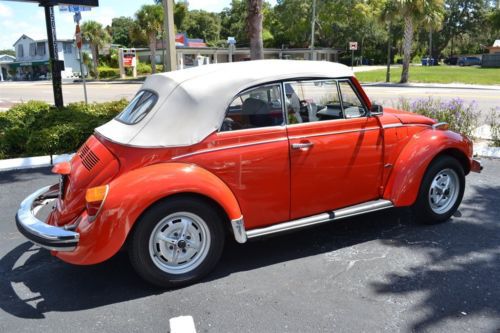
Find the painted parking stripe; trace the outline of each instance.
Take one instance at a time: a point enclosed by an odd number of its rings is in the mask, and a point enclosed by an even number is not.
[[[192,316],[178,316],[180,317],[175,317],[170,319],[169,321],[170,325],[170,333],[196,333],[196,331],[194,321]]]

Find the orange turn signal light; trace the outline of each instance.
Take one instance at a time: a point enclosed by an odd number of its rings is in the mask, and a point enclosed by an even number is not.
[[[109,185],[102,185],[104,186],[100,186],[87,189],[85,198],[86,202],[90,203],[95,202],[100,202],[104,200],[106,196],[109,189]]]

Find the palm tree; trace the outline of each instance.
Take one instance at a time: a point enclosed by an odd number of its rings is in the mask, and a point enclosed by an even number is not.
[[[247,26],[250,42],[250,55],[252,60],[264,58],[263,47],[262,29],[263,17],[262,10],[263,4],[263,0],[248,0],[248,5]]]
[[[383,23],[385,23],[387,27],[387,33],[388,37],[387,42],[387,63],[386,78],[386,82],[390,82],[390,74],[391,54],[392,42],[391,37],[391,33],[393,21],[397,18],[398,13],[398,9],[397,4],[395,0],[387,0],[384,4],[382,8],[379,16],[379,20]]]
[[[396,0],[399,10],[399,12],[404,22],[403,56],[403,65],[400,83],[407,83],[409,78],[409,68],[411,59],[411,55],[414,31],[415,31],[415,26],[419,24],[426,15],[435,12],[439,12],[443,10],[444,6],[443,0]]]
[[[87,21],[82,24],[81,28],[82,38],[86,40],[89,44],[91,49],[93,62],[94,72],[96,78],[98,78],[98,66],[99,62],[98,58],[99,52],[99,48],[102,48],[103,46],[111,41],[111,37],[101,24],[95,21]]]
[[[144,35],[148,41],[149,46],[151,51],[151,61],[152,73],[155,74],[156,72],[156,43],[157,37],[162,31],[164,14],[162,5],[157,4],[155,5],[143,5],[140,10],[136,13],[136,17],[135,34],[140,34]]]

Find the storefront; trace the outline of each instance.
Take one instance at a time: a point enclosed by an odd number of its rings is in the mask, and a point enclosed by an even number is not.
[[[26,80],[30,81],[39,80],[45,80],[50,79],[49,61],[33,61],[31,62],[14,62],[9,64],[9,72],[12,73],[15,80]]]

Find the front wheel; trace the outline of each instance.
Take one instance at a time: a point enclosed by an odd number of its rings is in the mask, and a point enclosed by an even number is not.
[[[133,266],[140,276],[149,282],[161,287],[178,287],[192,283],[200,279],[211,271],[219,260],[224,244],[224,232],[222,226],[223,220],[217,210],[206,202],[192,198],[175,198],[162,201],[153,206],[137,221],[137,225],[131,236],[129,254]]]
[[[449,219],[456,211],[462,200],[465,187],[465,177],[463,168],[459,161],[452,157],[448,156],[440,156],[432,162],[425,174],[421,184],[418,196],[416,201],[412,208],[418,222],[425,224],[434,224],[443,222]]]

